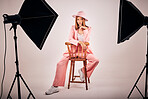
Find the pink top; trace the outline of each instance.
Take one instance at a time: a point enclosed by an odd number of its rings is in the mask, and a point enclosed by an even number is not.
[[[78,38],[78,30],[75,29],[75,25],[72,25],[71,30],[69,36],[69,42],[77,46],[78,46],[78,41],[79,43]],[[83,42],[89,42],[90,38],[89,40],[91,29],[91,27],[88,27],[88,29],[84,30],[83,38]],[[88,46],[87,51],[87,53],[93,54],[90,48],[90,46]],[[67,50],[63,55],[66,56],[70,56],[67,54],[69,54]]]

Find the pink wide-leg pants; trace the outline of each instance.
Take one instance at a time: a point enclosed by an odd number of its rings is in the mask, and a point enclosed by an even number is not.
[[[64,56],[57,64],[56,73],[55,78],[53,84],[53,86],[64,86],[65,82],[66,74],[67,67],[69,60],[69,55],[68,57]],[[99,61],[93,54],[87,54],[86,57],[88,61],[88,64],[86,65],[87,73],[88,78],[89,78],[97,65],[98,65]],[[84,72],[84,67],[82,70],[83,74]]]

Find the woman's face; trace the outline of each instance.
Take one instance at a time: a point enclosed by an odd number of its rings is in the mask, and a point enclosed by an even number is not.
[[[79,26],[82,26],[83,18],[81,17],[77,17],[77,22]]]

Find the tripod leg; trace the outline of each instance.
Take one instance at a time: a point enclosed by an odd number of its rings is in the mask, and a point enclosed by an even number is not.
[[[146,67],[147,66],[145,66],[139,76],[134,85],[127,98],[131,97],[130,96],[137,84],[144,71]]]
[[[148,68],[146,63],[146,73],[145,86],[145,97],[147,97],[147,86],[148,74]]]
[[[144,98],[144,97],[139,88],[136,86],[137,89],[143,98]]]
[[[16,74],[12,84],[8,94],[7,99],[11,98],[11,96],[10,95],[13,87],[16,79]]]
[[[28,97],[31,97],[30,96],[31,94],[34,99],[35,99],[35,97],[29,88],[25,81],[21,75],[20,73],[20,76],[23,82],[30,93]],[[30,98],[26,98],[28,99]]]
[[[29,94],[27,98],[28,99],[29,99],[31,94]]]

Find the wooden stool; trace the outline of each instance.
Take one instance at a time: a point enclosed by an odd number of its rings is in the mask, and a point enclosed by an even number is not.
[[[65,42],[65,46],[66,44],[68,49],[69,55],[69,60],[71,61],[70,70],[69,76],[68,89],[70,88],[70,83],[85,83],[86,85],[86,90],[88,90],[88,86],[87,81],[87,79],[89,84],[90,82],[90,81],[88,77],[87,78],[87,74],[86,70],[87,72],[86,68],[87,62],[86,55],[86,51],[87,49],[84,50],[82,47],[80,48],[79,49],[80,46],[76,46],[68,42]],[[85,81],[81,82],[83,81],[76,81],[75,78],[78,77],[80,78],[80,76],[76,76],[74,73],[75,67],[75,61],[83,61],[84,69]],[[87,42],[85,42],[85,45],[87,46],[90,44]]]

